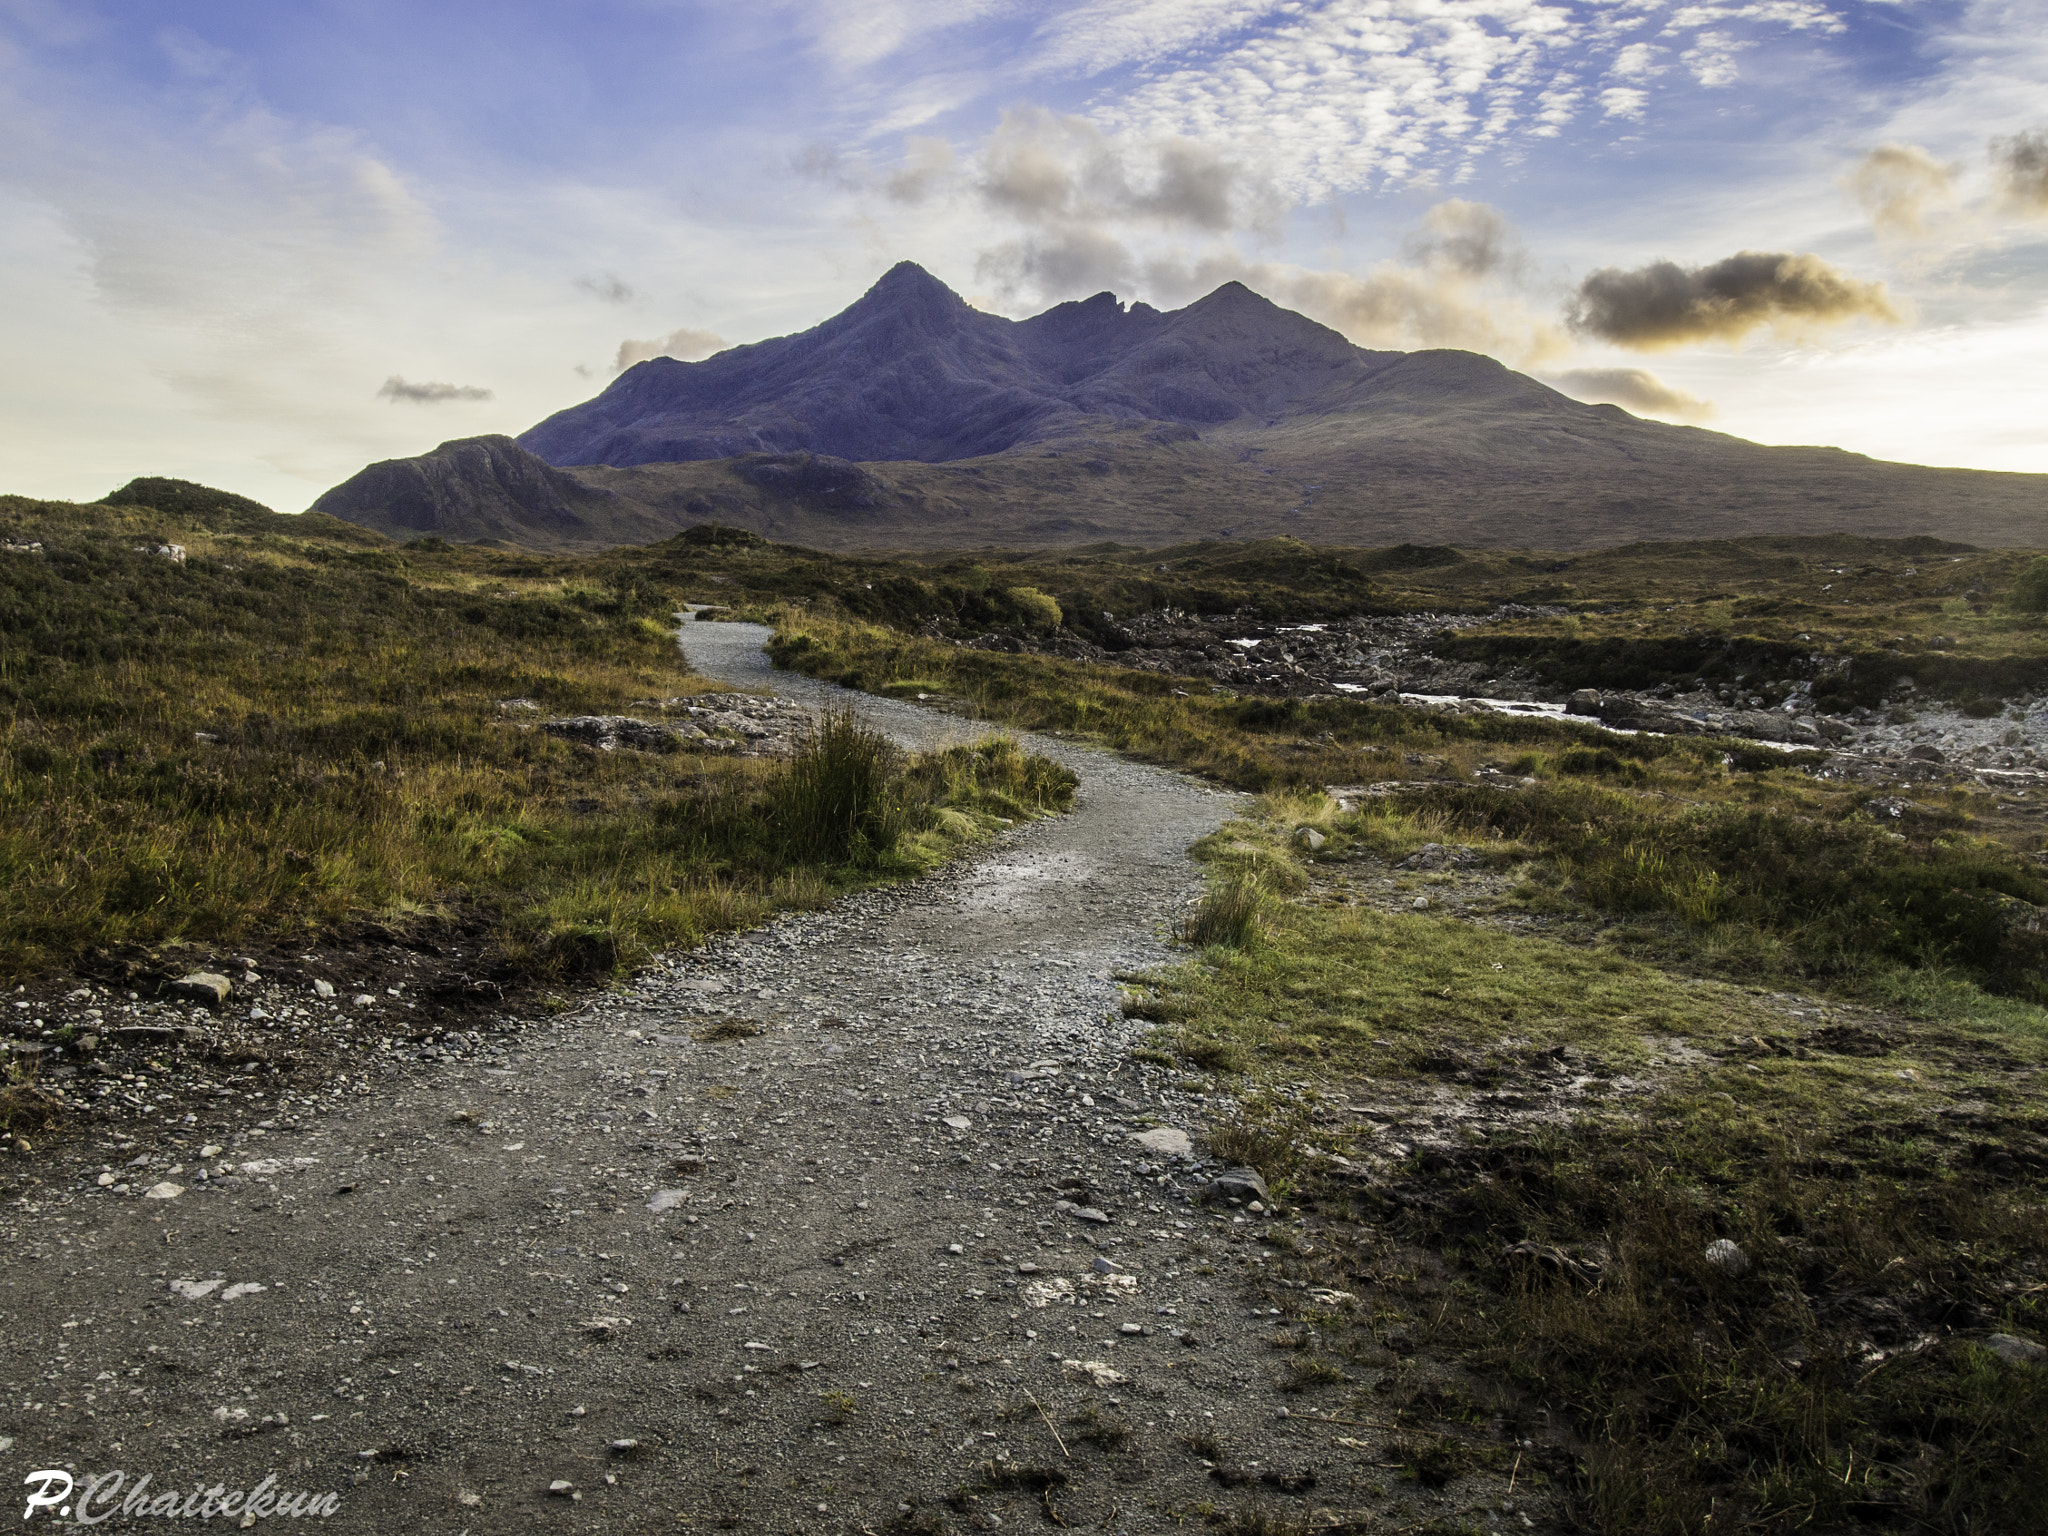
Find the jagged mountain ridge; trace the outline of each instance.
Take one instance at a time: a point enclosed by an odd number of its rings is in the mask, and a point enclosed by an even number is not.
[[[1995,545],[2048,545],[2048,478],[1888,464],[1829,448],[1774,448],[1575,401],[1489,358],[1461,351],[1371,352],[1233,282],[1177,312],[1099,295],[1018,322],[979,312],[913,263],[897,264],[849,309],[804,332],[735,348],[695,364],[660,358],[630,368],[596,397],[555,414],[519,437],[459,440],[414,459],[372,465],[314,506],[400,537],[495,538],[551,550],[646,542],[694,521],[717,520],[826,548],[962,546],[1119,540],[1148,544],[1286,533],[1324,543],[1454,542],[1555,548],[1765,532],[1925,533]]]
[[[523,447],[557,465],[629,465],[733,457],[741,454],[810,452],[858,461],[947,461],[993,454],[1070,433],[1091,417],[1142,419],[1196,426],[1285,411],[1310,395],[1327,391],[1342,372],[1351,383],[1405,354],[1369,352],[1232,282],[1186,309],[1166,314],[1141,303],[1124,307],[1108,292],[1019,322],[977,311],[917,265],[898,263],[850,308],[811,330],[729,350],[699,363],[657,358],[631,368],[594,399],[556,414],[518,438]]]

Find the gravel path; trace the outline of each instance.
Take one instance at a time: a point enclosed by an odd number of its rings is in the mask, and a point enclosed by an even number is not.
[[[178,1131],[188,1161],[160,1170],[176,1196],[145,1198],[96,1187],[97,1149],[37,1158],[0,1218],[0,1461],[12,1487],[37,1468],[152,1477],[149,1492],[273,1487],[337,1498],[327,1530],[473,1532],[524,1529],[968,1530],[1086,1524],[1118,1531],[1167,1530],[1200,1501],[1267,1504],[1291,1517],[1358,1504],[1379,1455],[1275,1393],[1277,1301],[1255,1219],[1190,1204],[1200,1172],[1134,1138],[1157,1125],[1199,1131],[1208,1115],[1169,1072],[1128,1060],[1138,1026],[1117,1017],[1114,974],[1167,960],[1161,934],[1200,887],[1183,850],[1241,803],[1179,776],[1035,738],[1083,779],[1074,813],[1015,829],[984,855],[926,880],[785,920],[657,966],[634,987],[527,1030],[499,1065],[445,1064],[420,1077],[364,1081],[286,1110],[221,1107]],[[841,700],[910,745],[933,745],[971,730],[955,719],[769,672],[755,626],[701,625],[684,632],[693,666],[739,685],[770,685],[810,704]],[[116,1513],[109,1528],[160,1528]]]

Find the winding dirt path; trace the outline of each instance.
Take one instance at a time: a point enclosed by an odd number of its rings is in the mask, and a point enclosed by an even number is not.
[[[38,1468],[151,1477],[150,1493],[258,1486],[336,1496],[333,1531],[667,1530],[854,1531],[1080,1527],[1166,1531],[1204,1501],[1266,1504],[1294,1519],[1359,1503],[1377,1457],[1275,1392],[1277,1302],[1255,1221],[1190,1205],[1199,1172],[1133,1138],[1153,1125],[1199,1131],[1208,1115],[1173,1074],[1128,1060],[1137,1027],[1117,1017],[1114,973],[1165,962],[1164,931],[1200,886],[1183,850],[1241,803],[1180,776],[1035,738],[1083,780],[1073,814],[1017,828],[981,856],[918,883],[787,919],[656,966],[633,987],[526,1030],[500,1065],[446,1064],[424,1080],[356,1081],[287,1108],[226,1102],[176,1133],[175,1198],[145,1199],[96,1187],[103,1147],[44,1158],[0,1216],[0,1461],[12,1489]],[[754,626],[690,625],[684,649],[709,676],[845,704],[911,746],[968,736],[958,720],[769,672]],[[180,1528],[115,1512],[109,1529]],[[1234,1467],[1226,1493],[1200,1449]]]

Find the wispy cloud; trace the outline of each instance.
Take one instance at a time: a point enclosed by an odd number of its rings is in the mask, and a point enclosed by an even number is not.
[[[1686,422],[1709,420],[1716,412],[1712,402],[1670,385],[1647,370],[1631,368],[1577,368],[1543,375],[1544,380],[1564,393],[1585,402],[1615,404],[1635,413]]]
[[[1041,301],[1109,289],[1141,293],[1163,305],[1177,307],[1234,280],[1337,330],[1358,345],[1379,348],[1459,348],[1484,352],[1525,367],[1555,359],[1570,349],[1568,337],[1513,289],[1528,262],[1519,238],[1498,209],[1456,198],[1430,208],[1403,241],[1403,258],[1355,272],[1258,259],[1226,244],[1196,253],[1171,247],[1141,255],[1104,230],[1079,225],[985,251],[977,275],[1013,299],[1028,292]]]
[[[487,388],[439,382],[409,382],[399,375],[389,376],[377,392],[377,397],[395,402],[427,404],[455,401],[470,402],[488,401],[494,398],[494,392]]]
[[[613,273],[606,272],[593,276],[588,275],[578,276],[574,281],[576,287],[610,304],[623,305],[631,303],[638,295],[633,287]]]
[[[1955,209],[1958,204],[1957,178],[1959,167],[1943,163],[1919,145],[1886,142],[1869,152],[1843,179],[1843,187],[1864,210],[1880,234],[1898,238],[1924,239],[1929,233],[1929,216]]]
[[[1277,211],[1271,193],[1244,159],[1211,144],[1171,135],[1151,139],[1109,133],[1086,118],[1029,108],[1008,111],[981,149],[978,192],[991,208],[1037,227],[1136,221],[1213,233],[1263,223]]]

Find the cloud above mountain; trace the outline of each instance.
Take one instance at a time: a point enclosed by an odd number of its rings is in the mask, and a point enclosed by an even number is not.
[[[1859,319],[1897,324],[1906,317],[1882,284],[1851,277],[1814,254],[1744,251],[1702,267],[1686,268],[1667,260],[1630,270],[1610,267],[1597,270],[1582,280],[1569,310],[1569,325],[1579,334],[1638,350],[1659,350],[1707,342],[1739,343],[1762,327],[1793,339]]]
[[[1562,392],[1586,403],[1610,403],[1640,414],[1691,423],[1708,419],[1716,413],[1713,403],[1671,385],[1644,369],[1608,367],[1570,369],[1543,375],[1543,380]]]
[[[721,335],[699,328],[681,327],[662,337],[645,340],[625,340],[620,342],[614,360],[614,372],[621,372],[638,363],[660,357],[667,357],[685,361],[696,361],[725,349],[728,344]]]

